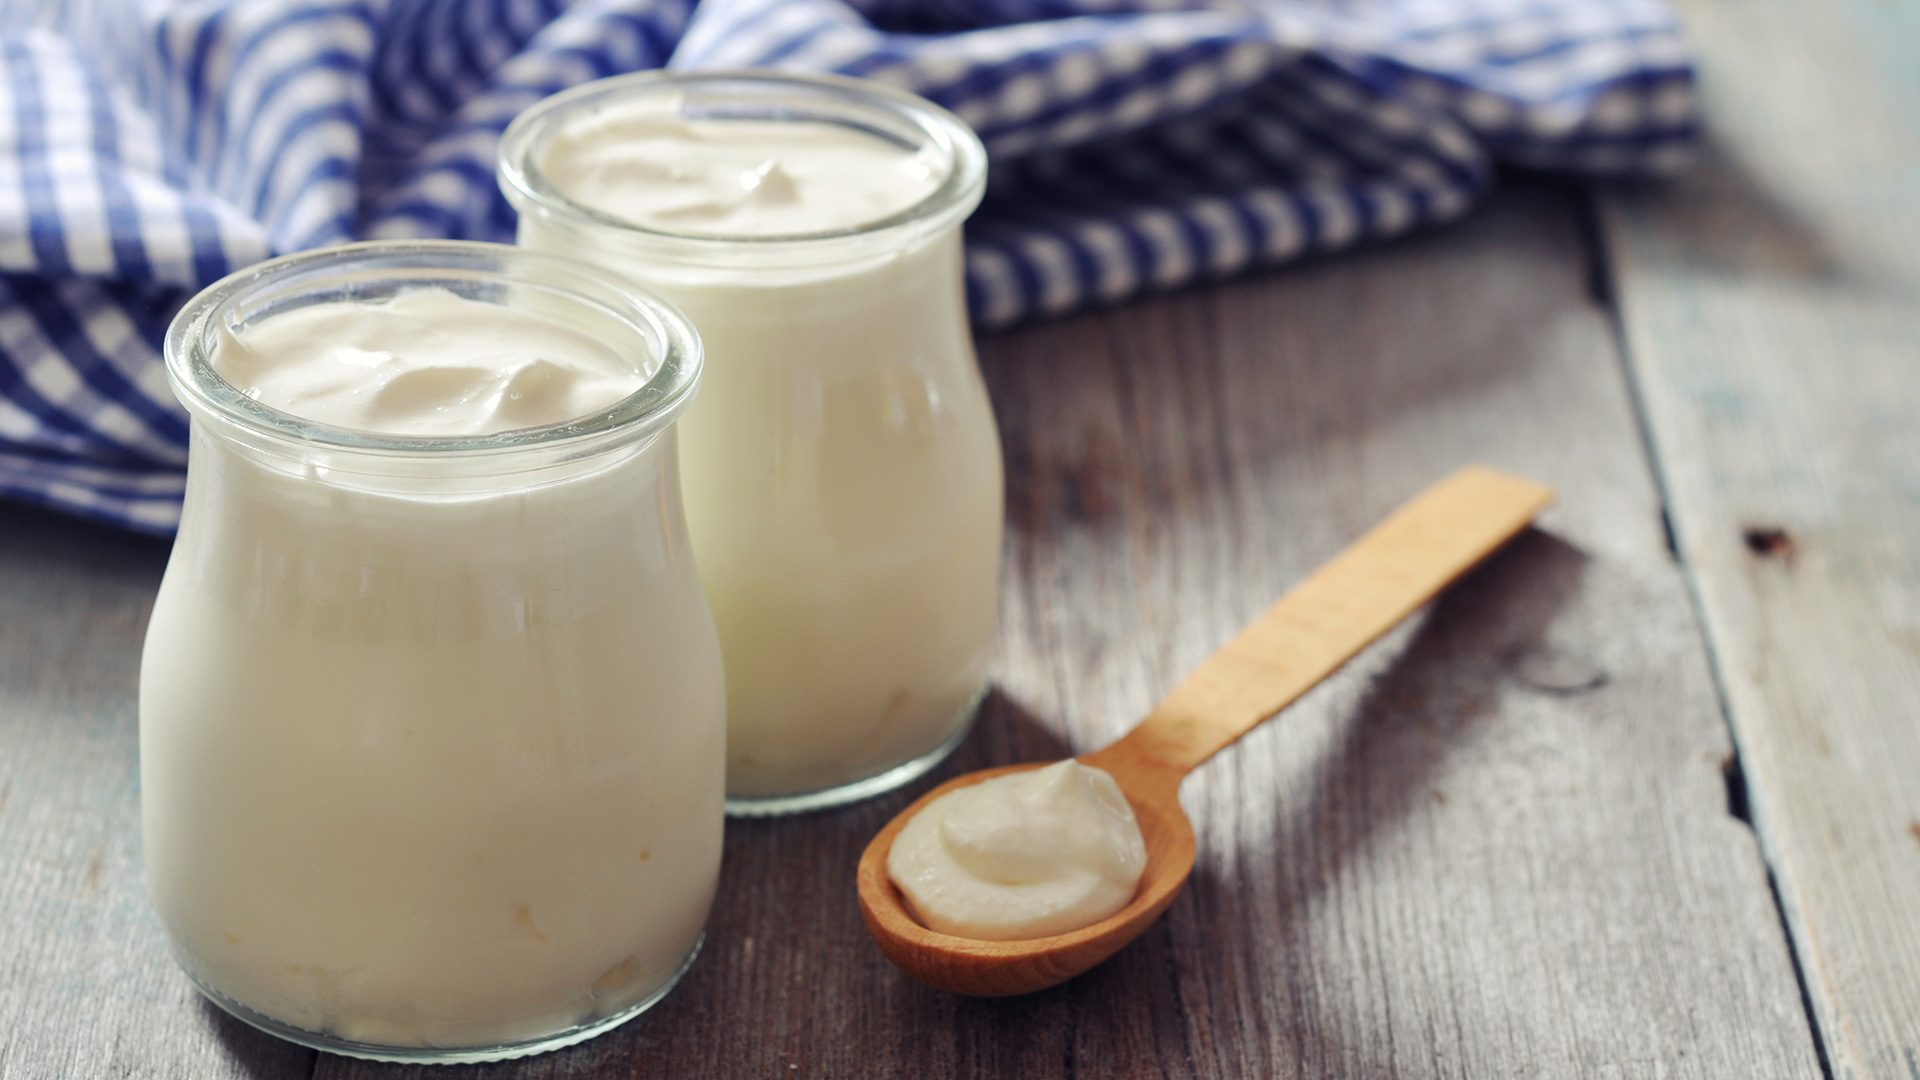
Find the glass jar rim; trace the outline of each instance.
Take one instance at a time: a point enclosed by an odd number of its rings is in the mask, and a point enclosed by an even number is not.
[[[507,128],[498,144],[497,179],[501,190],[520,213],[534,207],[547,214],[697,251],[807,249],[897,232],[935,231],[968,215],[984,195],[987,161],[985,147],[970,127],[953,113],[911,92],[876,82],[839,75],[748,70],[683,72],[652,70],[595,80],[549,96],[522,111]],[[700,89],[760,91],[774,114],[757,119],[780,119],[779,113],[807,105],[838,105],[874,110],[910,124],[946,153],[949,169],[941,184],[916,202],[892,214],[847,227],[804,233],[740,236],[656,229],[594,209],[567,196],[545,176],[534,156],[576,111],[615,99],[653,93]],[[789,119],[831,122],[845,118],[802,113]]]
[[[189,300],[174,318],[164,338],[163,359],[174,394],[195,418],[216,419],[277,441],[378,454],[482,457],[534,448],[594,453],[649,437],[668,427],[696,394],[703,364],[703,347],[689,319],[674,306],[649,290],[585,262],[494,243],[442,240],[376,240],[331,246],[263,261],[220,279]],[[603,408],[562,422],[483,435],[408,435],[334,426],[299,417],[254,400],[221,376],[211,362],[211,332],[240,312],[248,301],[264,302],[276,296],[369,282],[417,279],[428,284],[430,280],[498,284],[540,290],[581,303],[633,331],[636,342],[644,342],[651,370],[639,390]],[[631,358],[634,349],[615,349]]]

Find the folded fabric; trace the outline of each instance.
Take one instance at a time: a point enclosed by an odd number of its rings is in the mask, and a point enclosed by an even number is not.
[[[510,241],[513,214],[495,188],[492,157],[499,132],[528,103],[585,80],[646,68],[768,68],[845,73],[909,88],[951,109],[981,132],[993,163],[988,198],[967,229],[967,278],[975,323],[995,328],[1382,238],[1461,214],[1486,187],[1495,160],[1588,174],[1664,171],[1684,162],[1697,129],[1692,70],[1673,15],[1657,0],[703,0],[228,0],[0,0],[0,493],[163,535],[177,525],[188,425],[164,381],[158,345],[173,308],[196,288],[274,254],[361,238],[437,236]]]

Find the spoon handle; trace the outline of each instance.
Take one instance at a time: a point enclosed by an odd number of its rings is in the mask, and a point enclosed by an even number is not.
[[[1299,584],[1195,669],[1126,737],[1085,759],[1110,771],[1130,773],[1140,781],[1178,784],[1180,777],[1295,700],[1527,526],[1531,519],[1554,498],[1552,488],[1482,466],[1468,465],[1405,504]]]

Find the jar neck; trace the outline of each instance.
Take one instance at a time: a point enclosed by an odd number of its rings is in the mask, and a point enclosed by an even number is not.
[[[424,633],[471,613],[514,608],[520,599],[567,608],[600,606],[606,594],[589,584],[606,576],[668,566],[687,546],[673,431],[587,459],[527,471],[446,479],[343,472],[328,465],[263,456],[196,423],[191,443],[186,495],[170,578],[177,572],[201,602],[282,609],[272,617],[320,624],[351,608],[370,619],[394,602],[414,614],[394,633]],[[578,583],[560,593],[551,586],[561,579]]]
[[[675,286],[744,286],[754,288],[798,286],[857,278],[867,274],[884,273],[958,245],[959,223],[951,223],[943,230],[926,230],[911,236],[855,237],[801,253],[790,259],[767,257],[772,253],[746,246],[689,251],[592,220],[545,214],[527,214],[520,219],[516,242],[532,250],[564,251],[612,269],[647,287],[658,289],[677,304],[686,303]]]
[[[227,463],[317,486],[404,498],[481,497],[569,482],[640,459],[652,458],[673,443],[671,427],[638,436],[593,442],[520,443],[491,448],[444,450],[349,447],[318,440],[306,440],[246,424],[203,410],[193,410],[193,453],[198,456],[217,455]]]

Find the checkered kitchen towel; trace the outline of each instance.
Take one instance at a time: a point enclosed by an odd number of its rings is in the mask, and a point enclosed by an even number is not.
[[[166,388],[158,347],[171,312],[187,294],[237,268],[271,255],[363,237],[434,236],[510,240],[512,215],[492,180],[495,137],[521,107],[588,79],[641,69],[766,67],[851,74],[910,88],[952,109],[980,131],[994,164],[988,199],[968,227],[968,279],[975,322],[996,327],[1386,237],[1460,214],[1487,185],[1493,160],[1582,173],[1658,172],[1684,160],[1697,126],[1692,73],[1674,18],[1659,0],[703,0],[297,0],[0,0],[0,493],[163,535],[177,523],[188,423]]]

